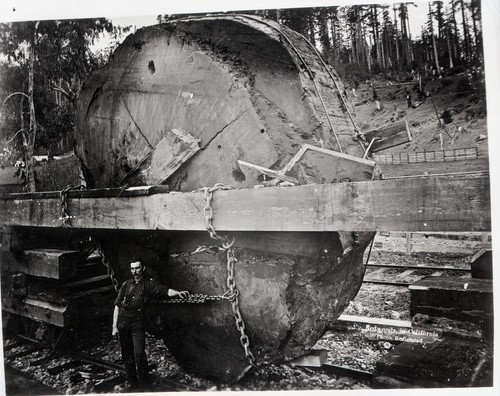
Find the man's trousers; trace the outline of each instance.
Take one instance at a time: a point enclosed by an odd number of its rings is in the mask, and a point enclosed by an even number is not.
[[[145,332],[142,317],[142,315],[130,316],[124,312],[125,315],[120,315],[117,325],[119,333],[122,354],[122,358],[126,369],[127,381],[133,386],[137,386],[141,387],[148,384],[148,366],[147,357],[145,351]]]

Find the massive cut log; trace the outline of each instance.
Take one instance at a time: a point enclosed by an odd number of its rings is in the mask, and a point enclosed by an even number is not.
[[[238,188],[251,188],[269,178],[254,167],[240,166],[238,160],[279,172],[297,153],[304,143],[360,158],[365,153],[351,116],[352,109],[336,73],[323,62],[314,48],[299,34],[281,25],[253,16],[225,15],[188,18],[142,29],[127,38],[115,52],[111,63],[91,76],[81,91],[77,114],[77,152],[82,161],[88,187],[115,187],[140,165],[170,131],[180,129],[199,140],[200,150],[184,162],[165,182],[174,191],[188,192],[220,183]],[[350,233],[260,233],[254,227],[251,233],[236,233],[236,279],[240,292],[240,304],[256,359],[292,359],[309,349],[339,315],[359,288],[362,277],[362,255],[373,236],[372,232],[356,235]],[[159,332],[179,362],[199,374],[230,379],[240,375],[247,365],[229,303],[212,303],[199,306],[194,305],[165,308],[163,329]],[[171,282],[173,287],[186,288],[194,292],[223,294],[226,282],[225,255],[208,253],[188,255],[200,245],[214,244],[208,236],[197,232],[156,234],[160,241],[155,245],[148,241],[141,245],[132,237],[115,240],[115,244],[106,244],[107,255],[116,256],[117,264],[126,268],[130,259],[140,253],[152,260],[161,280]],[[372,166],[365,172],[321,175],[314,168],[323,161],[312,158],[300,162],[301,176],[309,183],[333,182],[337,174],[354,181],[379,178],[380,171]],[[127,180],[132,186],[149,184],[140,171]],[[236,221],[245,208],[237,208],[231,219]],[[168,244],[170,253],[181,254],[175,258],[163,251]]]
[[[332,69],[328,68],[319,57],[312,46],[297,33],[281,25],[255,17],[246,16],[193,17],[145,28],[128,37],[115,52],[111,62],[92,76],[82,89],[78,104],[76,127],[77,152],[84,164],[89,187],[114,187],[132,170],[173,130],[181,129],[200,141],[200,151],[178,169],[167,182],[174,190],[189,191],[218,183],[230,184],[236,187],[251,187],[259,182],[259,173],[238,166],[237,159],[268,168],[281,169],[305,143],[343,152],[360,157],[364,154],[361,143],[353,140],[356,134],[350,115],[343,86]],[[141,177],[132,182],[141,186]]]
[[[275,171],[303,183],[361,182],[380,179],[380,170],[371,161],[360,160],[365,150],[351,115],[353,109],[335,72],[322,61],[314,47],[300,35],[279,24],[253,16],[225,15],[181,19],[139,30],[124,41],[108,65],[94,73],[82,88],[77,108],[76,147],[88,188],[110,188],[147,185],[152,179],[184,194],[125,196],[120,192],[106,203],[96,197],[92,209],[84,199],[70,201],[68,208],[74,226],[103,220],[99,240],[120,281],[129,277],[130,259],[141,255],[163,283],[172,287],[210,295],[223,295],[227,286],[226,254],[210,246],[214,243],[205,231],[203,213],[207,202],[203,194],[190,191],[220,183],[237,187],[236,191],[217,192],[212,203],[215,229],[234,230],[234,277],[239,293],[239,305],[256,361],[293,359],[309,350],[339,316],[358,291],[363,277],[363,253],[374,237],[373,227],[339,232],[338,224],[354,215],[360,203],[353,183],[340,187],[338,200],[332,199],[330,185],[293,187],[302,194],[288,198],[297,211],[290,213],[279,212],[280,188],[253,190]],[[197,304],[158,304],[150,313],[151,331],[163,339],[179,363],[196,374],[230,380],[242,375],[248,366],[230,303],[223,300]],[[176,151],[167,145],[176,130],[183,130],[191,143],[199,141],[199,151],[194,144],[180,144],[178,152],[161,166],[161,153]],[[38,198],[25,212],[30,216],[48,209],[55,222],[44,227],[58,226],[61,215],[48,200]],[[125,208],[113,205],[119,198],[120,203],[143,201],[142,209],[118,218]],[[167,219],[160,227],[163,211],[162,199],[175,204],[164,211],[175,214],[175,226]],[[304,144],[338,152],[337,156],[317,149],[295,157]],[[255,216],[274,199],[276,203],[256,227]],[[302,199],[310,199],[327,196],[326,201],[316,200],[311,210],[299,207]],[[319,229],[310,216],[316,216],[331,228]],[[79,218],[80,210],[94,210],[94,217]],[[297,219],[288,220],[298,214],[307,227],[296,229]],[[419,222],[429,213],[424,210],[415,214]],[[119,229],[131,214],[135,216],[125,229]],[[320,216],[336,214],[333,224]],[[438,180],[429,191],[442,191]],[[216,207],[224,195],[227,206]],[[240,166],[238,161],[259,166]],[[240,219],[254,223],[241,226]],[[155,164],[155,172],[149,172],[149,165]],[[44,215],[31,220],[41,223]],[[294,158],[296,166],[286,167]],[[48,233],[49,228],[33,232]]]

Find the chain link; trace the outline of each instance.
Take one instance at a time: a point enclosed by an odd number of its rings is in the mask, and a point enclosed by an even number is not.
[[[69,215],[68,210],[67,196],[69,191],[76,190],[81,190],[86,187],[81,185],[80,186],[68,185],[65,189],[61,190],[60,194],[61,204],[60,202],[61,210],[61,214],[62,226],[66,228],[71,228],[70,219],[73,217]],[[118,293],[120,285],[116,277],[113,269],[109,261],[105,255],[103,251],[100,243],[95,238],[91,237],[91,240],[93,240],[96,246],[96,249],[101,258],[102,263],[105,267],[110,278],[116,293]]]
[[[71,228],[70,218],[71,219],[73,217],[69,215],[68,211],[68,207],[67,196],[69,192],[69,191],[76,190],[81,190],[85,187],[81,185],[77,186],[73,185],[68,185],[65,189],[61,190],[60,195],[60,200],[61,214],[62,226],[66,228]]]
[[[189,294],[188,298],[181,299],[183,298],[177,298],[165,300],[153,300],[152,303],[204,303],[208,301],[218,301],[225,300],[232,301],[235,299],[236,295],[228,290],[222,295],[216,295],[194,294]]]
[[[255,366],[255,357],[251,351],[249,339],[245,331],[245,323],[241,315],[238,296],[239,294],[234,276],[234,266],[237,260],[234,255],[234,248],[233,250],[234,239],[229,239],[226,235],[218,235],[213,225],[213,211],[212,207],[213,193],[219,190],[230,190],[234,188],[218,183],[214,187],[201,189],[205,192],[206,205],[204,209],[205,218],[207,231],[212,239],[220,241],[226,253],[227,259],[227,283],[228,291],[233,298],[230,300],[237,328],[240,333],[240,342],[245,352],[245,354],[251,366]]]
[[[109,261],[105,255],[102,249],[100,242],[94,238],[92,238],[96,246],[97,253],[101,256],[101,259],[102,263],[105,267],[113,285],[116,292],[117,294],[119,291],[120,285],[116,277],[113,269]]]

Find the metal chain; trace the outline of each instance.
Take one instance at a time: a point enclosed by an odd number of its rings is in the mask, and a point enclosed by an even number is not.
[[[100,242],[94,238],[92,238],[96,246],[97,253],[101,256],[101,259],[102,263],[105,267],[113,285],[116,292],[117,294],[119,291],[120,285],[116,277],[113,269],[109,261],[105,255],[102,249]]]
[[[85,186],[79,185],[81,186],[68,185],[68,187],[60,191],[61,204],[60,202],[61,210],[61,214],[62,226],[66,228],[72,228],[70,221],[71,217],[68,212],[67,197],[69,191],[76,190],[80,190],[85,189]],[[115,275],[114,271],[105,255],[103,251],[100,243],[95,238],[91,237],[95,244],[97,252],[101,256],[101,260],[106,269],[109,276],[116,292],[118,293],[120,285]]]
[[[214,253],[225,250],[221,247],[217,245],[208,246],[200,245],[202,246],[198,246],[196,250],[192,252],[183,252],[169,255],[175,258],[194,255],[200,253],[208,252],[209,253]]]
[[[84,188],[85,187],[81,185],[77,186],[73,185],[68,185],[66,189],[61,190],[60,194],[60,198],[61,202],[60,201],[61,214],[62,226],[66,228],[71,228],[70,219],[73,217],[69,215],[68,211],[68,207],[67,196],[70,190],[80,190]]]
[[[228,290],[222,295],[216,295],[194,294],[189,294],[188,298],[181,299],[183,298],[177,298],[166,300],[154,300],[151,302],[156,303],[204,303],[208,301],[217,301],[226,300],[230,301],[234,300],[235,296]]]
[[[249,339],[245,331],[245,324],[240,312],[238,295],[239,295],[234,276],[234,265],[237,260],[234,256],[234,248],[233,250],[234,239],[229,239],[226,235],[222,236],[217,233],[213,225],[213,211],[212,207],[213,193],[219,190],[230,190],[234,188],[218,183],[214,187],[201,189],[205,192],[206,205],[204,209],[205,218],[207,231],[212,239],[220,241],[225,251],[226,249],[227,263],[227,283],[228,291],[233,298],[231,300],[232,309],[235,319],[236,327],[240,333],[240,342],[245,351],[245,355],[249,361],[250,365],[255,366],[255,357],[251,351]]]

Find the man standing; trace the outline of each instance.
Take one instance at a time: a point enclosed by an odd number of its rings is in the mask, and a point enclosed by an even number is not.
[[[165,286],[152,279],[145,279],[144,274],[145,267],[142,259],[136,258],[130,264],[132,278],[123,283],[116,298],[113,319],[112,336],[119,334],[122,356],[126,369],[127,387],[131,389],[142,388],[148,384],[148,364],[145,349],[145,334],[144,311],[146,305],[153,299],[166,299],[173,297],[187,298],[190,294],[186,291],[178,291]]]

